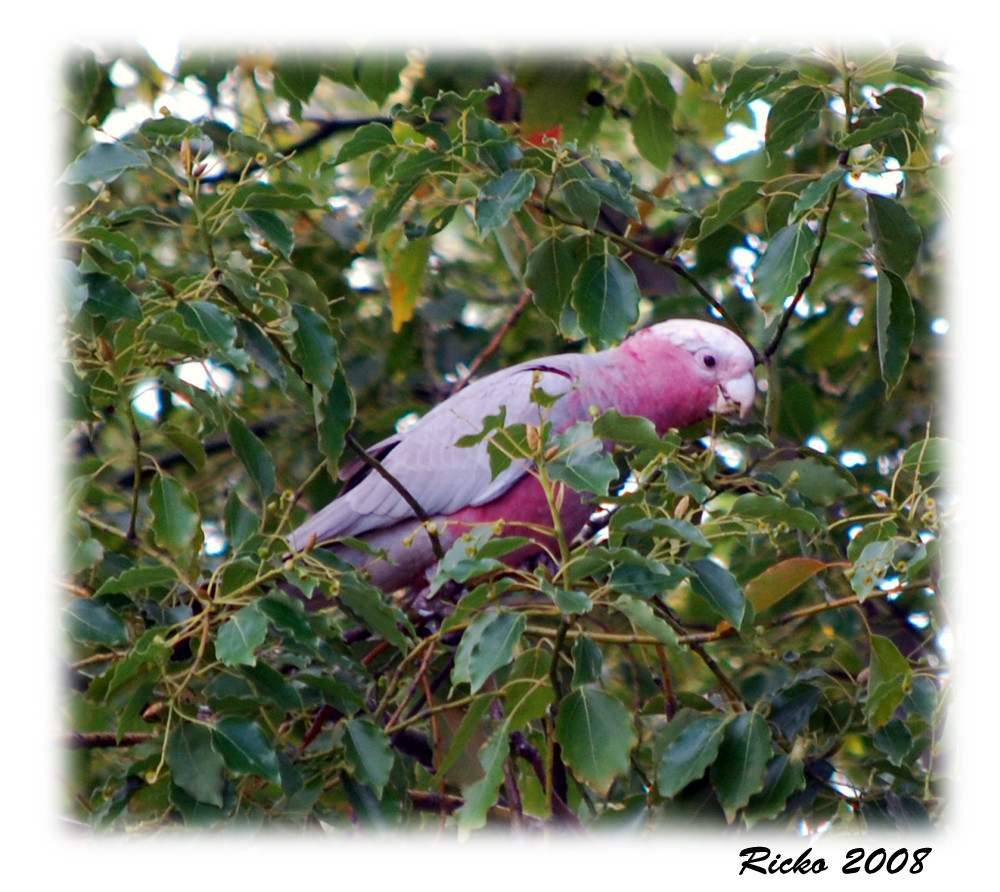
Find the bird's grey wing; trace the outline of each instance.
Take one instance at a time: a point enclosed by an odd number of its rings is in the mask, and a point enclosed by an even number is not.
[[[522,463],[514,462],[494,478],[491,471],[486,440],[467,447],[454,445],[462,437],[482,431],[484,418],[498,414],[502,406],[506,406],[506,423],[538,423],[540,409],[531,399],[531,385],[537,371],[539,384],[549,394],[561,394],[572,388],[580,357],[570,354],[520,364],[478,380],[437,406],[412,427],[376,445],[383,450],[382,467],[398,481],[429,516],[445,516],[471,505],[483,505],[501,495],[528,471]],[[343,537],[357,537],[372,530],[385,528],[417,515],[407,502],[383,476],[371,469],[359,482],[302,524],[289,538],[293,548],[303,548],[314,536],[317,543]]]

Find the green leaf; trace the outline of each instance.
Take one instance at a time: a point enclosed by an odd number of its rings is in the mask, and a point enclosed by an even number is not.
[[[224,764],[222,757],[212,746],[212,732],[202,725],[183,722],[171,729],[165,750],[165,760],[170,769],[173,782],[196,801],[221,808],[223,804]]]
[[[399,89],[401,73],[407,64],[406,55],[402,52],[390,49],[368,51],[360,55],[355,63],[354,78],[358,86],[368,98],[378,105],[382,105],[391,93]]]
[[[303,702],[299,693],[279,672],[263,662],[258,662],[254,665],[243,664],[239,668],[240,673],[250,685],[258,699],[275,706],[286,712],[292,712],[303,709]]]
[[[480,552],[492,535],[492,527],[483,525],[471,529],[459,536],[444,555],[431,586],[432,596],[448,579],[463,583],[473,578],[490,572],[503,566],[495,555]]]
[[[225,510],[225,531],[232,549],[237,552],[247,539],[259,530],[260,519],[258,514],[245,505],[235,489],[232,489],[227,500]]]
[[[772,756],[772,739],[770,730],[764,718],[756,712],[741,712],[727,722],[721,745],[711,770],[711,779],[728,821],[732,822],[738,810],[747,804],[751,796],[764,788],[766,767]]]
[[[639,61],[633,64],[626,88],[629,102],[636,103],[645,97],[661,106],[668,115],[673,113],[677,102],[676,92],[667,74],[659,67],[651,62]]]
[[[286,259],[289,260],[294,247],[294,234],[277,213],[270,210],[249,210],[235,209],[235,214],[243,223],[249,235],[255,235],[264,241],[268,247],[274,249]]]
[[[625,262],[613,255],[602,253],[589,256],[580,267],[573,283],[571,304],[577,312],[580,326],[595,346],[603,348],[623,339],[638,319],[641,294],[633,272]]]
[[[279,54],[273,65],[273,71],[276,81],[275,86],[278,94],[297,101],[300,105],[308,102],[319,80],[322,69],[319,60],[308,55],[292,51]]]
[[[678,647],[677,634],[673,628],[663,619],[654,613],[652,606],[645,600],[629,594],[621,594],[610,606],[622,613],[637,627],[643,631],[654,636],[661,642],[673,648]]]
[[[95,181],[112,182],[125,171],[130,169],[151,167],[151,158],[145,151],[128,146],[123,143],[97,143],[86,150],[67,167],[59,178],[60,182],[85,185]]]
[[[706,206],[701,215],[697,232],[697,240],[703,239],[720,229],[762,198],[764,181],[754,180],[747,180],[723,193],[719,199]]]
[[[768,116],[765,134],[765,149],[772,162],[782,153],[796,145],[805,134],[817,127],[820,114],[826,106],[825,94],[818,88],[807,85],[799,85],[781,95],[771,108]]]
[[[555,604],[562,614],[581,614],[589,612],[594,606],[591,598],[585,592],[571,589],[566,589],[561,586],[555,585],[546,578],[542,577],[539,581],[541,592]]]
[[[574,642],[571,653],[573,664],[572,689],[600,682],[603,665],[603,656],[600,648],[593,640],[583,635],[579,635]]]
[[[910,690],[912,681],[912,671],[909,664],[890,639],[876,635],[871,635],[871,658],[865,706],[865,715],[871,726],[876,729],[885,726]]]
[[[462,789],[463,805],[457,810],[455,816],[460,830],[470,830],[482,827],[485,823],[488,810],[497,803],[499,786],[503,780],[503,764],[509,753],[509,743],[506,725],[502,723],[492,734],[479,753],[479,760],[484,770],[484,776],[469,786]]]
[[[529,197],[535,185],[535,177],[527,170],[508,170],[495,179],[484,185],[476,199],[475,208],[475,219],[477,228],[481,237],[506,224],[511,214],[520,208]]]
[[[739,628],[743,621],[746,609],[746,599],[739,584],[729,571],[707,558],[692,561],[691,566],[696,575],[691,581],[693,591],[734,627]]]
[[[524,277],[526,285],[533,291],[533,301],[538,308],[558,329],[562,331],[564,315],[572,295],[572,283],[579,266],[577,255],[574,249],[574,241],[579,245],[579,240],[550,236],[537,245],[528,256]]]
[[[862,145],[866,145],[895,132],[905,129],[909,124],[907,116],[901,113],[886,114],[877,112],[870,121],[863,126],[855,128],[848,134],[842,134],[834,142],[838,149],[850,149]]]
[[[888,112],[904,114],[909,123],[916,125],[920,123],[923,117],[924,101],[920,95],[908,89],[902,88],[893,88],[878,96],[878,101],[881,108]]]
[[[166,585],[171,586],[178,581],[176,573],[172,567],[163,565],[130,568],[119,574],[106,580],[95,593],[95,598],[102,595],[123,593],[150,588],[160,587]]]
[[[881,267],[901,278],[905,278],[915,265],[922,241],[922,232],[900,201],[869,193],[866,197],[869,234],[872,238],[875,254]]]
[[[675,138],[670,112],[660,104],[649,99],[642,99],[634,109],[631,125],[631,130],[635,146],[644,159],[660,170],[667,170],[672,162]]]
[[[205,465],[207,455],[202,441],[177,427],[168,423],[161,423],[158,430],[179,452],[193,469],[200,471]]]
[[[945,438],[931,437],[913,444],[906,449],[900,465],[901,469],[908,473],[917,473],[922,475],[937,474],[944,470],[947,465],[948,458],[947,454],[953,442]]]
[[[438,763],[436,774],[441,777],[446,776],[455,764],[466,756],[471,748],[470,743],[475,735],[481,731],[484,715],[494,699],[492,695],[486,694],[474,700],[467,708],[463,718],[450,742],[449,748],[443,759]],[[506,709],[505,714],[510,715],[510,709]]]
[[[83,306],[90,315],[103,317],[109,322],[116,322],[126,319],[140,319],[142,315],[138,298],[117,279],[101,272],[87,272],[80,277],[88,295]]]
[[[593,423],[593,431],[596,436],[625,445],[658,450],[662,447],[663,442],[657,433],[654,424],[645,416],[623,415],[613,408],[602,413]]]
[[[149,504],[153,512],[152,532],[157,544],[176,556],[199,551],[202,541],[201,520],[196,497],[177,481],[162,474],[156,474],[151,485]]]
[[[866,544],[855,561],[853,566],[848,572],[851,587],[862,601],[876,591],[884,580],[888,569],[892,566],[895,552],[899,542],[895,539],[883,539]]]
[[[274,629],[288,634],[296,642],[310,648],[315,647],[318,642],[318,636],[309,621],[302,600],[290,596],[280,589],[275,589],[255,602],[256,608],[267,617]]]
[[[879,270],[877,274],[876,297],[876,326],[879,361],[882,378],[886,386],[886,397],[890,396],[902,377],[907,363],[915,329],[915,314],[911,298],[901,278],[885,270]]]
[[[398,626],[407,627],[406,616],[394,605],[386,602],[386,596],[380,589],[361,579],[356,574],[348,573],[340,577],[340,586],[337,596],[340,604],[360,621],[366,628],[398,649],[404,651],[408,648],[408,640]]]
[[[503,689],[504,723],[510,732],[523,728],[530,722],[543,717],[554,698],[549,673],[552,657],[551,652],[545,647],[540,646],[524,652],[513,662]]]
[[[788,84],[799,79],[799,73],[794,69],[783,68],[783,64],[788,58],[788,53],[782,52],[771,51],[753,56],[746,64],[736,69],[731,75],[723,97],[723,103],[728,114],[732,114],[738,107],[767,96]]]
[[[616,515],[615,527],[626,533],[635,533],[659,539],[679,539],[704,548],[710,547],[709,541],[697,526],[687,521],[678,518],[660,517],[642,517],[638,519],[620,523]],[[675,575],[676,568],[671,568],[671,573]]]
[[[212,728],[212,739],[215,748],[221,755],[228,770],[234,774],[254,774],[274,783],[280,783],[277,755],[260,727],[254,720],[232,717],[226,717],[217,722]]]
[[[569,210],[578,217],[583,226],[592,230],[597,221],[601,206],[601,197],[590,185],[596,179],[588,175],[584,170],[574,167],[561,169],[557,175],[556,182],[560,185],[563,197]]]
[[[838,167],[810,183],[804,188],[793,206],[791,214],[792,220],[797,220],[813,208],[826,201],[844,179],[847,171]]]
[[[237,415],[231,415],[227,424],[227,434],[235,455],[243,465],[260,491],[262,501],[266,501],[274,490],[275,484],[275,470],[272,458],[262,442]]]
[[[577,776],[603,795],[617,776],[628,772],[630,755],[638,740],[630,713],[620,701],[603,691],[593,687],[581,687],[573,690],[560,702],[556,726],[556,739],[561,747],[564,760]]]
[[[685,575],[684,569],[674,566],[668,566],[658,560],[647,557],[630,548],[620,548],[615,551],[616,565],[608,580],[608,584],[613,590],[646,599],[660,595],[675,588]]]
[[[177,311],[185,326],[198,335],[203,345],[215,345],[223,359],[242,371],[247,369],[247,356],[234,345],[237,332],[235,322],[231,316],[215,304],[207,301],[184,301],[177,304]]]
[[[254,604],[239,610],[219,628],[215,646],[216,656],[225,666],[241,665],[254,666],[256,662],[255,650],[264,642],[267,631],[267,620]]]
[[[814,456],[777,462],[771,471],[782,485],[803,495],[816,505],[825,506],[857,492],[857,484],[850,472],[837,463],[834,458],[819,454]]]
[[[384,731],[368,719],[353,719],[343,722],[345,755],[349,771],[354,777],[374,791],[376,796],[381,800],[384,787],[388,782],[395,758],[389,740]]]
[[[558,454],[545,465],[552,479],[563,482],[575,491],[605,495],[611,482],[619,477],[619,472],[612,456],[604,451],[602,442],[593,435],[592,425],[588,422],[578,422],[554,439],[559,448]]]
[[[178,313],[186,326],[199,335],[206,342],[225,348],[232,346],[236,337],[236,326],[232,317],[215,304],[208,301],[195,300],[179,302],[177,306]]]
[[[72,639],[81,643],[100,644],[112,647],[118,647],[128,644],[129,638],[128,629],[121,617],[105,604],[89,599],[76,599],[68,605],[63,614],[63,626]]]
[[[342,455],[346,440],[346,435],[353,422],[355,413],[355,399],[342,368],[338,362],[335,370],[332,385],[324,395],[317,389],[314,393],[314,411],[319,445],[331,471],[335,471],[337,463]]]
[[[817,532],[823,528],[822,522],[811,512],[805,509],[793,507],[779,497],[748,493],[737,497],[729,511],[730,516],[764,522],[775,525],[784,524],[793,529],[801,529],[807,532]]]
[[[296,326],[292,336],[292,355],[300,367],[305,380],[313,384],[322,391],[327,391],[332,387],[337,366],[338,351],[336,342],[325,319],[309,307],[293,302],[291,310]]]
[[[526,624],[526,616],[522,613],[506,613],[493,606],[477,616],[464,632],[455,655],[455,661],[451,676],[454,684],[466,682],[470,684],[471,693],[475,694],[496,670],[508,664],[512,659]]]
[[[786,299],[796,293],[800,282],[809,273],[811,257],[815,249],[818,237],[804,220],[778,230],[769,242],[754,271],[753,289],[759,305],[770,319],[781,310]]]
[[[893,718],[878,730],[872,736],[873,743],[889,758],[890,763],[898,767],[902,765],[906,757],[912,750],[914,739],[912,734],[905,724],[897,718]]]
[[[657,766],[656,781],[660,794],[668,798],[674,796],[690,783],[702,776],[715,759],[724,737],[725,719],[717,713],[701,714],[690,709],[681,709],[661,733],[658,743],[662,750]]]
[[[285,365],[276,347],[253,321],[240,317],[234,321],[241,337],[243,348],[260,369],[267,373],[279,386],[284,393],[286,389],[287,379]]]
[[[391,130],[385,125],[379,122],[373,122],[361,126],[354,131],[349,139],[341,146],[333,160],[327,163],[331,166],[336,166],[380,149],[396,145]]]
[[[789,798],[795,793],[806,788],[806,781],[803,760],[793,755],[781,753],[771,760],[766,769],[763,788],[752,796],[745,808],[743,816],[749,826],[753,826],[757,821],[774,819],[783,813]]]

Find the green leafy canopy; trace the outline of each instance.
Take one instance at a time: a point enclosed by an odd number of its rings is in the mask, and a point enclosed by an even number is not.
[[[537,53],[195,51],[184,44],[170,72],[139,46],[71,52],[63,69],[58,217],[64,472],[59,608],[64,810],[73,821],[100,829],[323,827],[351,839],[389,828],[458,836],[496,828],[709,826],[845,833],[940,823],[948,781],[949,575],[941,572],[955,506],[947,471],[959,447],[945,436],[937,394],[949,339],[942,297],[949,209],[939,158],[948,156],[949,70],[935,55],[886,46],[873,53],[790,46]],[[614,348],[638,327],[675,316],[711,319],[740,334],[758,357],[758,401],[749,417],[718,416],[683,430],[657,431],[649,419],[609,411],[557,430],[558,395],[534,390],[533,418],[472,418],[459,448],[485,442],[494,476],[519,467],[536,479],[548,507],[535,524],[478,526],[451,540],[438,520],[408,531],[414,548],[442,550],[426,581],[389,594],[330,550],[288,547],[287,534],[369,469],[356,450],[381,463],[394,437],[475,376],[559,352]],[[579,497],[595,513],[576,540],[558,522],[561,508]],[[200,102],[197,116],[148,109],[149,96],[186,94]],[[379,543],[352,543],[374,561]]]

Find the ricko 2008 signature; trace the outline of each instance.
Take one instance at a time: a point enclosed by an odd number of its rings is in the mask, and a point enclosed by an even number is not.
[[[923,872],[925,860],[932,850],[930,846],[911,850],[903,846],[889,854],[885,848],[876,848],[868,852],[863,848],[851,848],[845,855],[845,862],[840,869],[843,874],[863,873],[872,874],[883,872],[893,874],[905,871],[912,874]],[[749,870],[760,874],[798,874],[821,873],[827,870],[828,866],[824,858],[811,858],[812,847],[807,849],[796,857],[785,857],[780,853],[772,854],[771,849],[765,846],[752,846],[740,851],[741,862],[740,875]]]

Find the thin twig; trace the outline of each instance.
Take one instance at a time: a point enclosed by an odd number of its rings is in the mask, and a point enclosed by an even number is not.
[[[397,478],[393,475],[376,459],[367,453],[349,431],[345,439],[347,446],[352,449],[365,464],[390,484],[403,499],[422,523],[423,527],[429,538],[436,558],[440,561],[444,556],[444,551],[431,518],[416,499]]]

